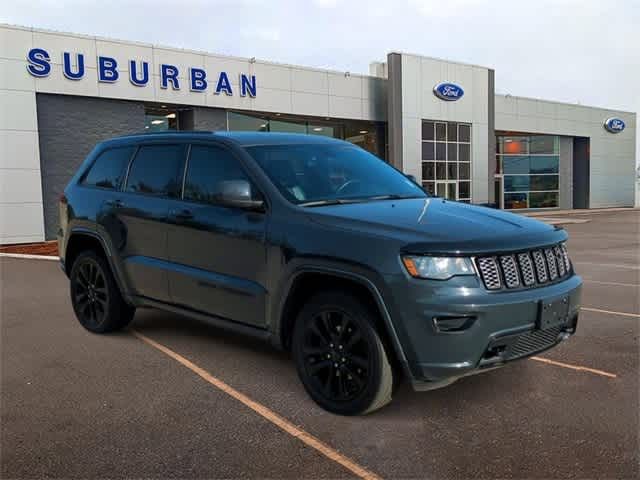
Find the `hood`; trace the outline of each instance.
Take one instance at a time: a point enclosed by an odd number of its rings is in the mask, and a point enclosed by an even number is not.
[[[503,211],[436,198],[377,201],[338,205],[331,205],[309,208],[312,220],[323,225],[393,237],[404,241],[406,245],[403,249],[406,253],[439,253],[474,254],[499,251],[508,251],[532,248],[552,244],[565,240],[567,236],[564,230],[546,224],[531,218]]]

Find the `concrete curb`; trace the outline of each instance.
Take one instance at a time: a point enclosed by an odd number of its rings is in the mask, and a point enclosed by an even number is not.
[[[59,256],[53,256],[37,255],[29,254],[7,253],[0,253],[0,258],[6,258],[29,259],[42,260],[55,261],[59,261]]]

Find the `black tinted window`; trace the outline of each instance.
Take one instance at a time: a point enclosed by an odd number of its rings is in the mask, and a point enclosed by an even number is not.
[[[186,150],[184,145],[150,145],[141,147],[136,155],[131,167],[128,178],[126,191],[154,195],[177,197],[180,190],[180,174]]]
[[[219,199],[225,182],[241,180],[249,181],[239,164],[232,154],[223,148],[208,146],[193,145],[190,154],[184,192],[184,199],[194,201],[209,203],[216,203]]]
[[[83,184],[108,189],[117,189],[119,186],[125,174],[128,163],[133,153],[134,147],[125,147],[123,148],[116,148],[108,150],[99,155],[84,178]]]

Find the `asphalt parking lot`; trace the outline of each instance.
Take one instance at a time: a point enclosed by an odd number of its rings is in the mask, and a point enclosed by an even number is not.
[[[366,417],[344,418],[324,412],[308,398],[287,355],[255,341],[221,331],[189,319],[151,310],[140,311],[127,331],[107,336],[92,335],[81,328],[72,313],[66,280],[55,261],[0,258],[1,478],[80,477],[233,478],[340,478],[357,476],[357,470],[386,478],[639,478],[640,210],[626,212],[582,214],[587,223],[565,225],[570,234],[569,250],[577,271],[585,280],[578,334],[555,349],[495,371],[462,380],[442,390],[416,394],[404,385],[387,408]],[[172,356],[141,339],[141,335],[177,354]],[[280,427],[279,419],[285,419],[298,430]],[[305,435],[323,442],[320,448],[305,440]],[[236,391],[248,397],[244,403],[231,395]],[[222,387],[207,380],[207,374],[223,383]],[[192,362],[190,369],[175,358]]]

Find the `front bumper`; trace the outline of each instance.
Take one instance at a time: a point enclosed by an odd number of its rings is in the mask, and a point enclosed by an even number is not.
[[[466,280],[436,284],[412,280],[405,290],[402,313],[404,340],[414,389],[427,390],[447,385],[459,378],[498,367],[511,361],[530,356],[553,347],[576,332],[583,280],[578,276],[574,275],[561,282],[543,287],[510,292],[489,292],[480,285]],[[541,330],[537,324],[541,301],[563,297],[568,303],[566,322]]]

